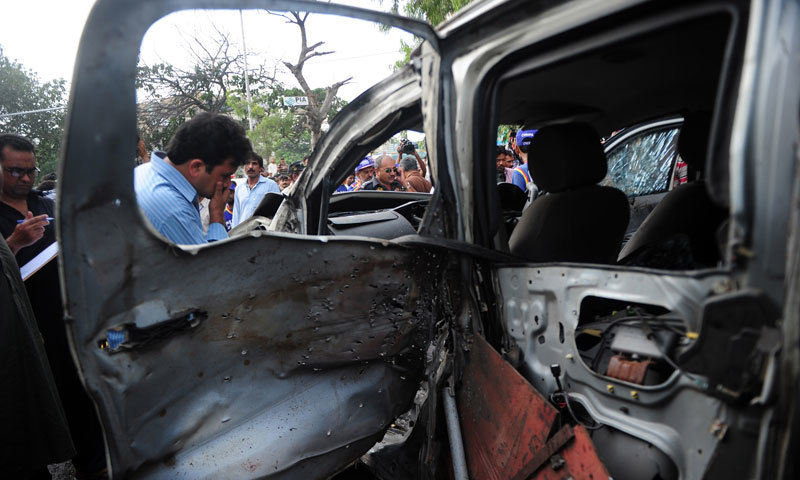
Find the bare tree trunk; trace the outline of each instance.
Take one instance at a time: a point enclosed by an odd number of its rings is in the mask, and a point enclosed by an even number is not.
[[[297,25],[301,34],[301,48],[298,60],[295,64],[288,62],[283,62],[299,83],[301,88],[308,98],[309,104],[306,108],[298,109],[298,113],[305,115],[306,123],[311,132],[311,145],[313,150],[321,136],[321,128],[340,87],[348,83],[352,77],[335,83],[325,88],[326,92],[325,98],[320,101],[314,94],[303,74],[303,69],[305,62],[314,57],[335,53],[331,51],[316,51],[325,43],[321,41],[309,46],[305,22],[309,16],[308,12],[302,13],[293,11],[286,15],[271,13],[284,18],[290,23]]]

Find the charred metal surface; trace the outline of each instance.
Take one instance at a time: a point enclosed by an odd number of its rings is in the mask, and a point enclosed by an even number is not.
[[[458,404],[469,471],[471,478],[500,479],[515,478],[536,457],[536,452],[545,446],[557,413],[556,409],[540,394],[480,336],[475,336],[466,364],[461,385],[458,391]]]
[[[188,253],[169,247],[142,228],[136,236],[127,235],[133,245],[124,257],[102,249],[84,253],[79,284],[90,286],[79,295],[70,296],[71,313],[81,312],[74,325],[74,336],[89,387],[98,401],[109,440],[113,471],[135,477],[158,478],[220,476],[231,478],[287,473],[310,463],[315,477],[351,462],[380,437],[385,427],[411,404],[421,373],[426,326],[432,321],[435,266],[432,258],[408,249],[369,242],[268,235],[226,241]],[[157,343],[113,353],[95,346],[107,337],[107,330],[124,324],[152,328],[168,317],[189,307],[207,311],[207,319],[192,328],[177,330]],[[353,444],[363,440],[365,448]]]
[[[421,371],[425,326],[432,322],[436,269],[433,258],[404,248],[361,241],[266,235],[226,241],[187,253],[167,245],[140,227],[137,235],[116,236],[119,243],[130,247],[122,257],[110,249],[84,252],[78,284],[90,287],[69,298],[75,322],[74,333],[89,388],[99,401],[114,471],[136,477],[212,476],[249,477],[290,472],[307,462],[316,463],[319,476],[356,458],[364,451],[347,446],[370,437],[374,443],[388,424],[411,404]],[[107,337],[107,330],[125,324],[152,328],[165,318],[188,308],[202,309],[208,317],[193,328],[177,330],[156,344],[112,354],[95,346]],[[324,457],[333,452],[336,462]]]
[[[722,440],[709,432],[714,422],[730,423],[740,413],[712,395],[703,376],[686,376],[676,371],[663,383],[656,385],[640,385],[594,373],[582,360],[575,342],[575,334],[582,300],[588,296],[660,306],[684,319],[687,332],[701,331],[700,315],[704,301],[716,291],[731,282],[725,273],[669,274],[652,271],[616,270],[600,267],[536,266],[500,268],[496,270],[502,298],[506,331],[519,345],[524,357],[523,373],[540,393],[547,395],[556,391],[557,386],[550,372],[550,365],[559,364],[563,373],[561,380],[571,399],[579,402],[596,421],[615,428],[651,444],[664,452],[677,466],[681,478],[701,478],[708,467]]]
[[[563,479],[586,480],[599,480],[611,478],[596,453],[594,445],[585,428],[581,426],[575,426],[573,432],[573,438],[567,441],[567,445],[556,454],[550,457],[550,462],[545,466],[540,468],[532,478],[536,480],[559,480]]]

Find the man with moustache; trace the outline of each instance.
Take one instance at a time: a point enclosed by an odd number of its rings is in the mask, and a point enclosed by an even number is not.
[[[289,187],[291,184],[291,178],[286,174],[280,174],[282,175],[278,175],[277,182],[280,189],[282,191]]]
[[[355,181],[348,186],[348,191],[358,191],[362,189],[364,185],[374,178],[374,163],[371,157],[367,156],[359,162],[354,171],[355,177]]]
[[[231,224],[232,228],[251,217],[263,198],[265,194],[271,192],[280,193],[280,188],[276,182],[261,175],[263,168],[263,158],[254,152],[253,152],[245,164],[245,173],[248,179],[236,187],[235,194],[232,220]]]
[[[8,247],[4,238],[0,237],[0,323],[0,383],[4,387],[0,393],[0,424],[4,425],[0,433],[0,468],[5,478],[51,478],[46,464],[63,462],[73,457],[75,453],[68,426],[45,351],[42,335],[38,328],[14,254]],[[2,163],[0,161],[0,193],[3,189],[4,179]],[[2,145],[0,152],[7,149]]]
[[[362,190],[400,191],[406,190],[397,179],[397,175],[395,165],[395,160],[391,157],[387,155],[383,155],[376,158],[374,163],[375,177],[370,181],[364,184]]]
[[[151,161],[137,167],[134,172],[134,186],[137,202],[152,226],[165,237],[176,244],[200,244],[229,238],[224,223],[224,211],[231,175],[250,157],[252,146],[242,126],[228,116],[203,112],[180,126],[168,145],[167,152],[154,152],[151,156]],[[209,229],[204,234],[199,209],[200,197],[209,198]]]
[[[26,280],[23,287],[30,301],[30,307],[17,305],[32,309],[31,319],[36,318],[34,340],[44,340],[43,347],[37,344],[36,350],[44,349],[46,356],[77,450],[77,455],[73,457],[73,464],[79,474],[94,474],[105,470],[105,451],[101,428],[96,416],[93,404],[85,392],[73,362],[67,337],[60,294],[61,289],[57,261],[50,261]],[[0,139],[0,166],[4,172],[0,198],[0,232],[15,256],[16,279],[6,275],[6,280],[15,284],[19,276],[19,268],[56,241],[54,224],[47,219],[55,216],[54,202],[33,187],[39,170],[36,166],[35,146],[28,140],[15,134],[1,134]],[[39,427],[46,427],[47,418],[26,425],[34,434]],[[6,320],[5,314],[15,319],[16,314],[0,308],[0,319]],[[4,270],[12,270],[10,258],[3,260]],[[5,324],[4,328],[15,328],[13,335],[22,333],[14,326]],[[47,452],[27,452],[30,456],[45,455]],[[70,457],[60,456],[49,461],[63,461]],[[14,389],[10,379],[4,387]],[[12,410],[13,423],[19,421]],[[22,291],[14,295],[20,301]],[[45,390],[41,390],[40,394],[51,394]],[[28,375],[24,369],[18,374]],[[2,364],[13,367],[12,362]],[[6,360],[13,361],[10,355]],[[40,365],[33,365],[39,370]]]

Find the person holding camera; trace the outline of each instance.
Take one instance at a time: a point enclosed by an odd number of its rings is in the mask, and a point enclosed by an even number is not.
[[[414,143],[407,139],[402,139],[397,149],[398,153],[397,162],[399,164],[403,158],[403,154],[413,155],[416,159],[421,177],[426,178],[427,176],[427,166],[418,153],[414,144]]]

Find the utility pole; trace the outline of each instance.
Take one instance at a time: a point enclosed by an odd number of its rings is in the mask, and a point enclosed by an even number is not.
[[[247,51],[245,37],[243,18],[243,12],[240,8],[240,21],[243,47],[244,51],[244,61],[245,75],[244,73],[246,91],[247,111],[249,130],[253,131],[253,122],[251,110],[251,98],[249,82],[249,73],[247,59]]]

